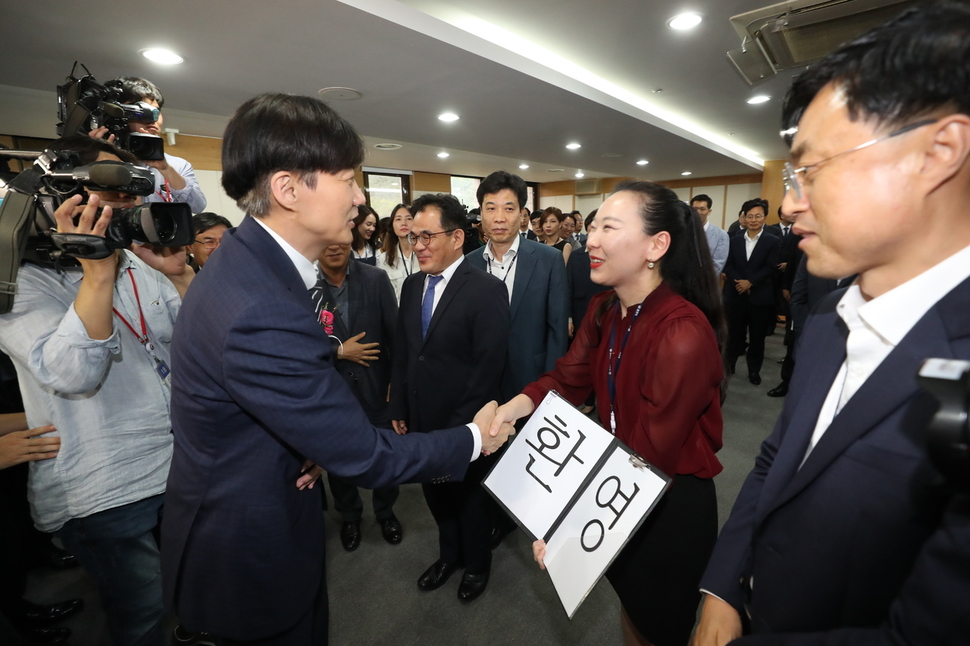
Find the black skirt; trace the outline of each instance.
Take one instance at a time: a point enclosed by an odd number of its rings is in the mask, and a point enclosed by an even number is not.
[[[698,585],[714,546],[718,532],[716,492],[713,480],[689,475],[676,475],[670,488],[640,528],[633,536],[607,571],[607,576],[632,622],[644,638],[656,646],[686,646],[695,623],[700,594]]]

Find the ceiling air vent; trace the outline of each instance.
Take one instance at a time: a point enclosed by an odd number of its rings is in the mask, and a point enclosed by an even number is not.
[[[730,19],[737,33],[743,40],[740,48],[727,52],[727,58],[749,87],[759,84],[781,71],[805,66],[823,57],[864,32],[895,17],[906,8],[917,4],[917,0],[793,0],[737,15]]]

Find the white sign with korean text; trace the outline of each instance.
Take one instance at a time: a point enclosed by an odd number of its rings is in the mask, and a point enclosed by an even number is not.
[[[545,563],[567,615],[571,618],[582,602],[636,529],[664,492],[668,481],[644,465],[621,446],[617,445],[547,542]]]
[[[592,421],[555,393],[550,393],[537,408],[530,419],[485,480],[484,485],[535,539],[545,537],[592,472],[614,439],[612,435]]]

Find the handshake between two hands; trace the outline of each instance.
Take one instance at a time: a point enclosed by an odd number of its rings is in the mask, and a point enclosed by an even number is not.
[[[472,422],[478,426],[482,439],[482,454],[488,455],[498,450],[515,432],[514,424],[517,418],[512,416],[506,405],[501,407],[494,400],[489,402],[478,411]]]

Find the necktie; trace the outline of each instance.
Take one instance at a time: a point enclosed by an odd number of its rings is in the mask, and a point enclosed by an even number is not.
[[[325,279],[321,271],[318,268],[317,275],[317,281],[315,285],[309,289],[309,295],[314,305],[314,312],[319,316],[320,311],[324,305],[322,301],[323,298],[324,284]]]
[[[785,226],[784,228],[783,226],[783,237],[787,236],[789,232],[789,227]]]
[[[422,302],[421,309],[422,338],[425,338],[432,318],[436,284],[444,278],[439,275],[437,276],[429,276],[428,281],[428,286]]]

